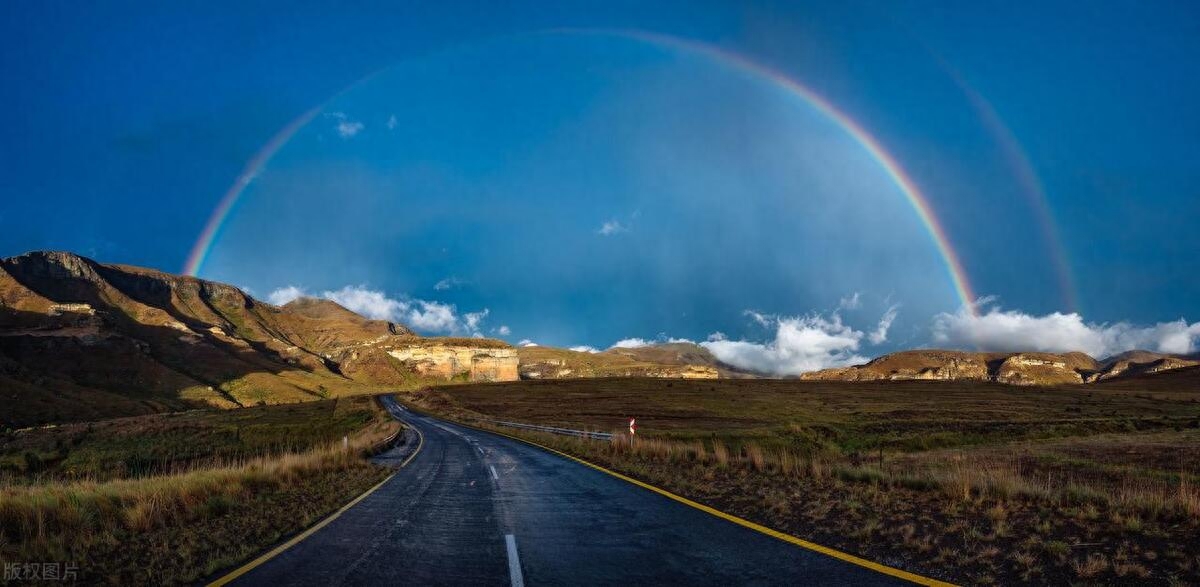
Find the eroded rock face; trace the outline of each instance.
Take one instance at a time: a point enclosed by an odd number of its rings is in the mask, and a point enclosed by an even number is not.
[[[519,376],[523,379],[557,379],[570,377],[574,374],[575,370],[567,366],[565,361],[560,359],[546,359],[534,361],[520,361],[519,366]]]
[[[1045,353],[985,353],[961,351],[922,350],[918,351],[902,351],[877,358],[864,365],[823,370],[801,375],[801,379],[858,381],[897,380],[993,381],[1015,385],[1050,385],[1083,383],[1097,368],[1096,361],[1080,353],[1053,354]]]
[[[1148,361],[1120,360],[1111,363],[1103,370],[1090,375],[1088,381],[1102,381],[1127,376],[1158,373],[1171,370],[1200,365],[1200,361],[1170,357],[1164,357]]]
[[[670,375],[673,377],[678,377],[686,379],[716,379],[720,377],[718,370],[714,367],[697,365],[688,365],[675,375]]]
[[[519,379],[518,358],[515,349],[475,347],[464,345],[423,344],[388,349],[387,354],[400,361],[422,376],[450,379],[465,376],[471,381],[515,381]]]
[[[720,372],[714,367],[703,365],[664,365],[652,367],[640,367],[588,369],[579,369],[560,359],[546,359],[535,361],[522,361],[519,366],[519,378],[532,380],[547,379],[609,377],[637,377],[699,379],[720,379]]]
[[[954,351],[906,351],[883,356],[873,360],[864,365],[829,369],[802,374],[799,378],[809,380],[836,380],[859,381],[894,380],[989,380],[987,357],[974,353]]]
[[[1064,360],[1024,354],[1016,354],[1005,359],[998,368],[995,377],[995,381],[1016,385],[1035,385],[1076,384],[1084,382],[1084,376]]]

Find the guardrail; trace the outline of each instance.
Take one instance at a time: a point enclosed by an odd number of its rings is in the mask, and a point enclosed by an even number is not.
[[[528,424],[515,422],[497,421],[489,421],[490,424],[515,428],[545,432],[555,434],[585,438],[604,440],[609,440],[614,436],[610,433],[597,432]]]

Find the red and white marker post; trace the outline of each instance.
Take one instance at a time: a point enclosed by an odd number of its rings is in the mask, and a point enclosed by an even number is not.
[[[635,418],[631,418],[629,422],[629,427],[630,435],[635,437],[637,427]]]

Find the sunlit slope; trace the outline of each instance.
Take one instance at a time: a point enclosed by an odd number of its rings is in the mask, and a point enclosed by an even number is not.
[[[708,379],[749,376],[721,362],[703,347],[692,343],[681,342],[660,344],[631,348],[615,348],[600,352],[592,352],[540,346],[521,347],[518,351],[520,358],[522,379],[550,379],[608,377],[655,377]]]
[[[259,302],[233,286],[136,267],[102,264],[71,253],[36,252],[0,260],[0,387],[5,397],[0,426],[14,426],[144,413],[195,406],[229,407],[310,400],[362,391],[363,384],[400,384],[413,374],[371,345],[391,339],[417,339],[405,326],[364,318],[327,300],[303,300],[281,307]]]

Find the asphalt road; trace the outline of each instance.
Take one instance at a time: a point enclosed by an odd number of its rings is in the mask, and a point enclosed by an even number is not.
[[[527,444],[409,412],[390,399],[385,402],[392,414],[420,431],[424,445],[409,464],[383,486],[316,533],[239,578],[236,585],[360,585],[373,584],[434,585],[749,585],[869,585],[900,584],[900,580],[769,537]],[[384,456],[384,460],[402,458],[402,452]]]

